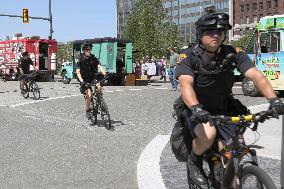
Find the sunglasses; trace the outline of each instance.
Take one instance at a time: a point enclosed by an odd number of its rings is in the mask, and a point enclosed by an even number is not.
[[[220,35],[224,34],[224,31],[222,30],[207,30],[209,31],[205,31],[204,34],[205,35],[213,36],[214,35]]]

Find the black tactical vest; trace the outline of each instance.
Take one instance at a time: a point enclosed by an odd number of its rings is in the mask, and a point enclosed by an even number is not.
[[[195,74],[194,81],[194,89],[197,95],[199,103],[203,104],[204,108],[205,109],[214,114],[214,113],[218,114],[228,110],[228,100],[232,92],[232,88],[234,83],[234,71],[236,64],[234,61],[234,57],[235,51],[233,47],[228,45],[221,45],[220,49],[213,61],[211,61],[201,46],[197,46],[190,48],[190,61],[193,65],[193,69]]]
[[[98,74],[98,66],[99,62],[97,58],[93,55],[92,56],[92,53],[90,57],[86,59],[83,55],[81,55],[79,63],[80,70],[81,76],[84,78],[82,79],[87,78],[92,78],[94,77],[97,72]]]

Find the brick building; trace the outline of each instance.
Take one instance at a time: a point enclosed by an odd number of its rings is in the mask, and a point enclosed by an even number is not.
[[[252,31],[261,17],[267,16],[269,15],[284,14],[284,0],[234,0],[233,3],[233,35],[233,39],[237,39],[242,36],[247,34]]]

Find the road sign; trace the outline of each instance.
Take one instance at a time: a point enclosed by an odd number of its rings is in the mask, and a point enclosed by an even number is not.
[[[29,18],[28,9],[23,9],[22,11],[23,23],[29,23]]]

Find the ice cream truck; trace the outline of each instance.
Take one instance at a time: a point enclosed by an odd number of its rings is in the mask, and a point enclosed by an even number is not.
[[[284,15],[274,15],[272,16],[266,16],[260,19],[247,47],[246,46],[246,51],[248,52],[250,57],[253,61],[255,65],[259,70],[263,72],[266,77],[271,83],[274,90],[279,92],[282,96],[284,93]],[[253,83],[253,82],[245,78],[242,83],[242,89],[245,95],[256,96],[260,93]]]
[[[23,52],[27,51],[34,64],[37,71],[39,72],[41,80],[47,81],[53,78],[56,72],[57,64],[57,41],[55,40],[40,39],[39,37],[32,38],[22,37],[18,37],[11,40],[0,41],[0,69],[1,77],[5,80],[16,80],[19,73],[18,64]],[[33,69],[33,67],[30,68]]]

